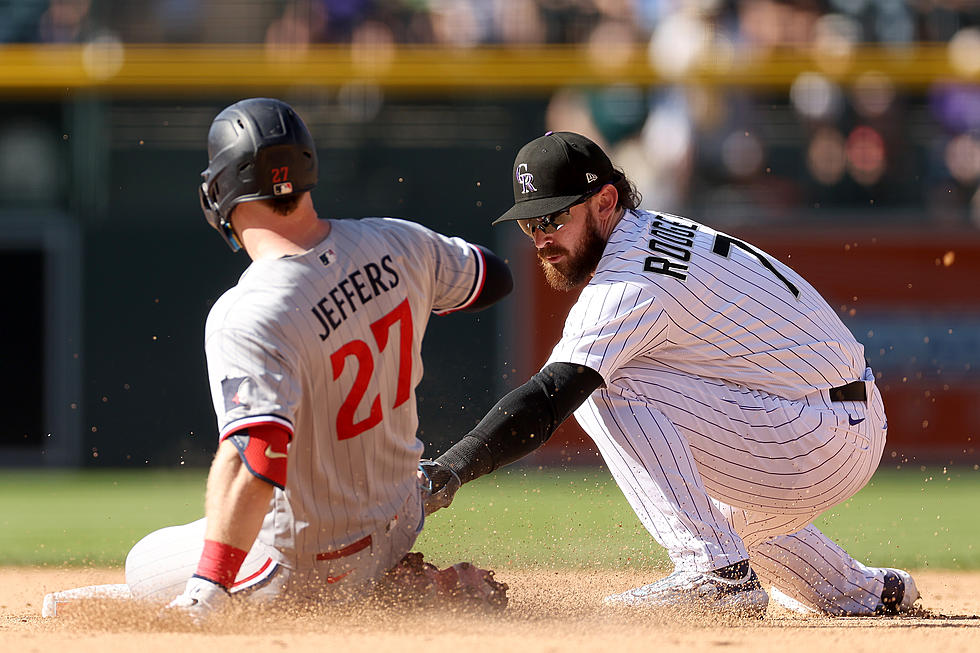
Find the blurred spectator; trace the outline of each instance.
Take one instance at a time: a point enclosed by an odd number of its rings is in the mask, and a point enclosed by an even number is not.
[[[281,15],[269,23],[266,30],[264,42],[270,50],[297,52],[306,50],[311,43],[318,41],[331,22],[325,2],[321,3],[315,0],[296,0],[286,5]]]
[[[40,40],[46,42],[75,42],[81,34],[84,23],[87,19],[91,4],[90,0],[51,0],[50,5],[40,19],[39,32]]]
[[[458,47],[471,47],[489,40],[490,19],[488,3],[471,0],[430,0],[429,7],[432,19],[433,33],[436,42]]]
[[[493,23],[496,27],[495,36],[495,41],[500,43],[522,45],[544,42],[546,33],[545,18],[536,3],[523,0],[493,0]]]
[[[0,5],[0,43],[9,42],[72,41],[77,34],[77,30],[88,9],[88,0],[1,0]],[[71,32],[71,38],[62,38],[65,31]],[[80,5],[84,5],[84,10],[79,11]]]

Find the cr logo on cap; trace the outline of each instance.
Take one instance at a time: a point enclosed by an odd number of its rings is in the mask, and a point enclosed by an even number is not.
[[[528,164],[522,163],[517,166],[516,173],[516,178],[522,187],[522,195],[533,191],[537,191],[533,184],[533,175],[528,171]]]

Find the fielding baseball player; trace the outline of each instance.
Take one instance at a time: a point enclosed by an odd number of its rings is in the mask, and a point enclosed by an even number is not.
[[[607,597],[606,604],[630,606],[696,605],[711,610],[762,615],[769,601],[756,572],[771,586],[780,602],[797,610],[837,615],[907,612],[920,595],[910,575],[902,570],[866,567],[812,526],[816,515],[854,495],[872,476],[884,447],[887,426],[882,401],[862,348],[819,293],[794,271],[751,245],[684,217],[640,210],[634,186],[595,143],[575,133],[559,132],[539,137],[520,150],[514,164],[514,206],[494,222],[514,221],[534,243],[547,281],[559,291],[583,287],[546,365],[525,384],[504,397],[477,427],[436,460],[430,472],[437,487],[458,477],[464,483],[518,459],[542,444],[571,412],[597,445],[609,469],[644,526],[667,551],[677,570],[658,582]]]
[[[206,218],[234,251],[244,249],[253,260],[238,282],[215,303],[207,319],[205,343],[211,392],[221,440],[208,477],[204,520],[152,533],[136,544],[126,561],[126,582],[133,599],[167,599],[199,621],[239,595],[255,599],[343,600],[362,596],[407,555],[423,525],[423,501],[441,501],[420,484],[419,463],[424,444],[415,437],[418,422],[415,389],[422,377],[421,343],[430,314],[480,310],[503,298],[513,288],[510,272],[502,260],[483,248],[398,219],[319,220],[309,193],[317,181],[317,153],[308,129],[292,107],[276,99],[252,98],[228,106],[213,120],[208,137],[209,167],[204,172],[199,196]],[[474,581],[499,594],[503,586],[481,576]],[[476,568],[456,565],[460,582],[465,584]],[[422,573],[421,555],[404,563]]]

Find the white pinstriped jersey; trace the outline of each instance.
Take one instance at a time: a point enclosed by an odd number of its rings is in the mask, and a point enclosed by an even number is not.
[[[409,222],[384,217],[331,222],[330,235],[306,254],[254,262],[213,307],[207,320],[205,344],[212,396],[221,437],[250,424],[277,423],[293,433],[288,450],[288,478],[284,491],[277,489],[259,540],[300,556],[338,549],[384,526],[415,490],[416,468],[424,445],[416,437],[417,421],[415,389],[422,377],[421,342],[430,313],[441,314],[464,308],[478,297],[486,271],[480,250],[457,238],[450,238]]]
[[[567,316],[562,337],[547,362],[573,362],[595,368],[608,383],[643,374],[642,369],[672,370],[717,379],[791,399],[861,379],[865,368],[864,350],[819,293],[793,270],[752,246],[689,219],[662,213],[635,211],[626,213],[611,235],[594,275]]]

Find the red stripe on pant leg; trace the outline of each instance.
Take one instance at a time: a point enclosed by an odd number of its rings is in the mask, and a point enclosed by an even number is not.
[[[271,558],[268,558],[258,571],[247,577],[234,583],[231,587],[237,587],[261,575],[271,564],[273,562]]]

